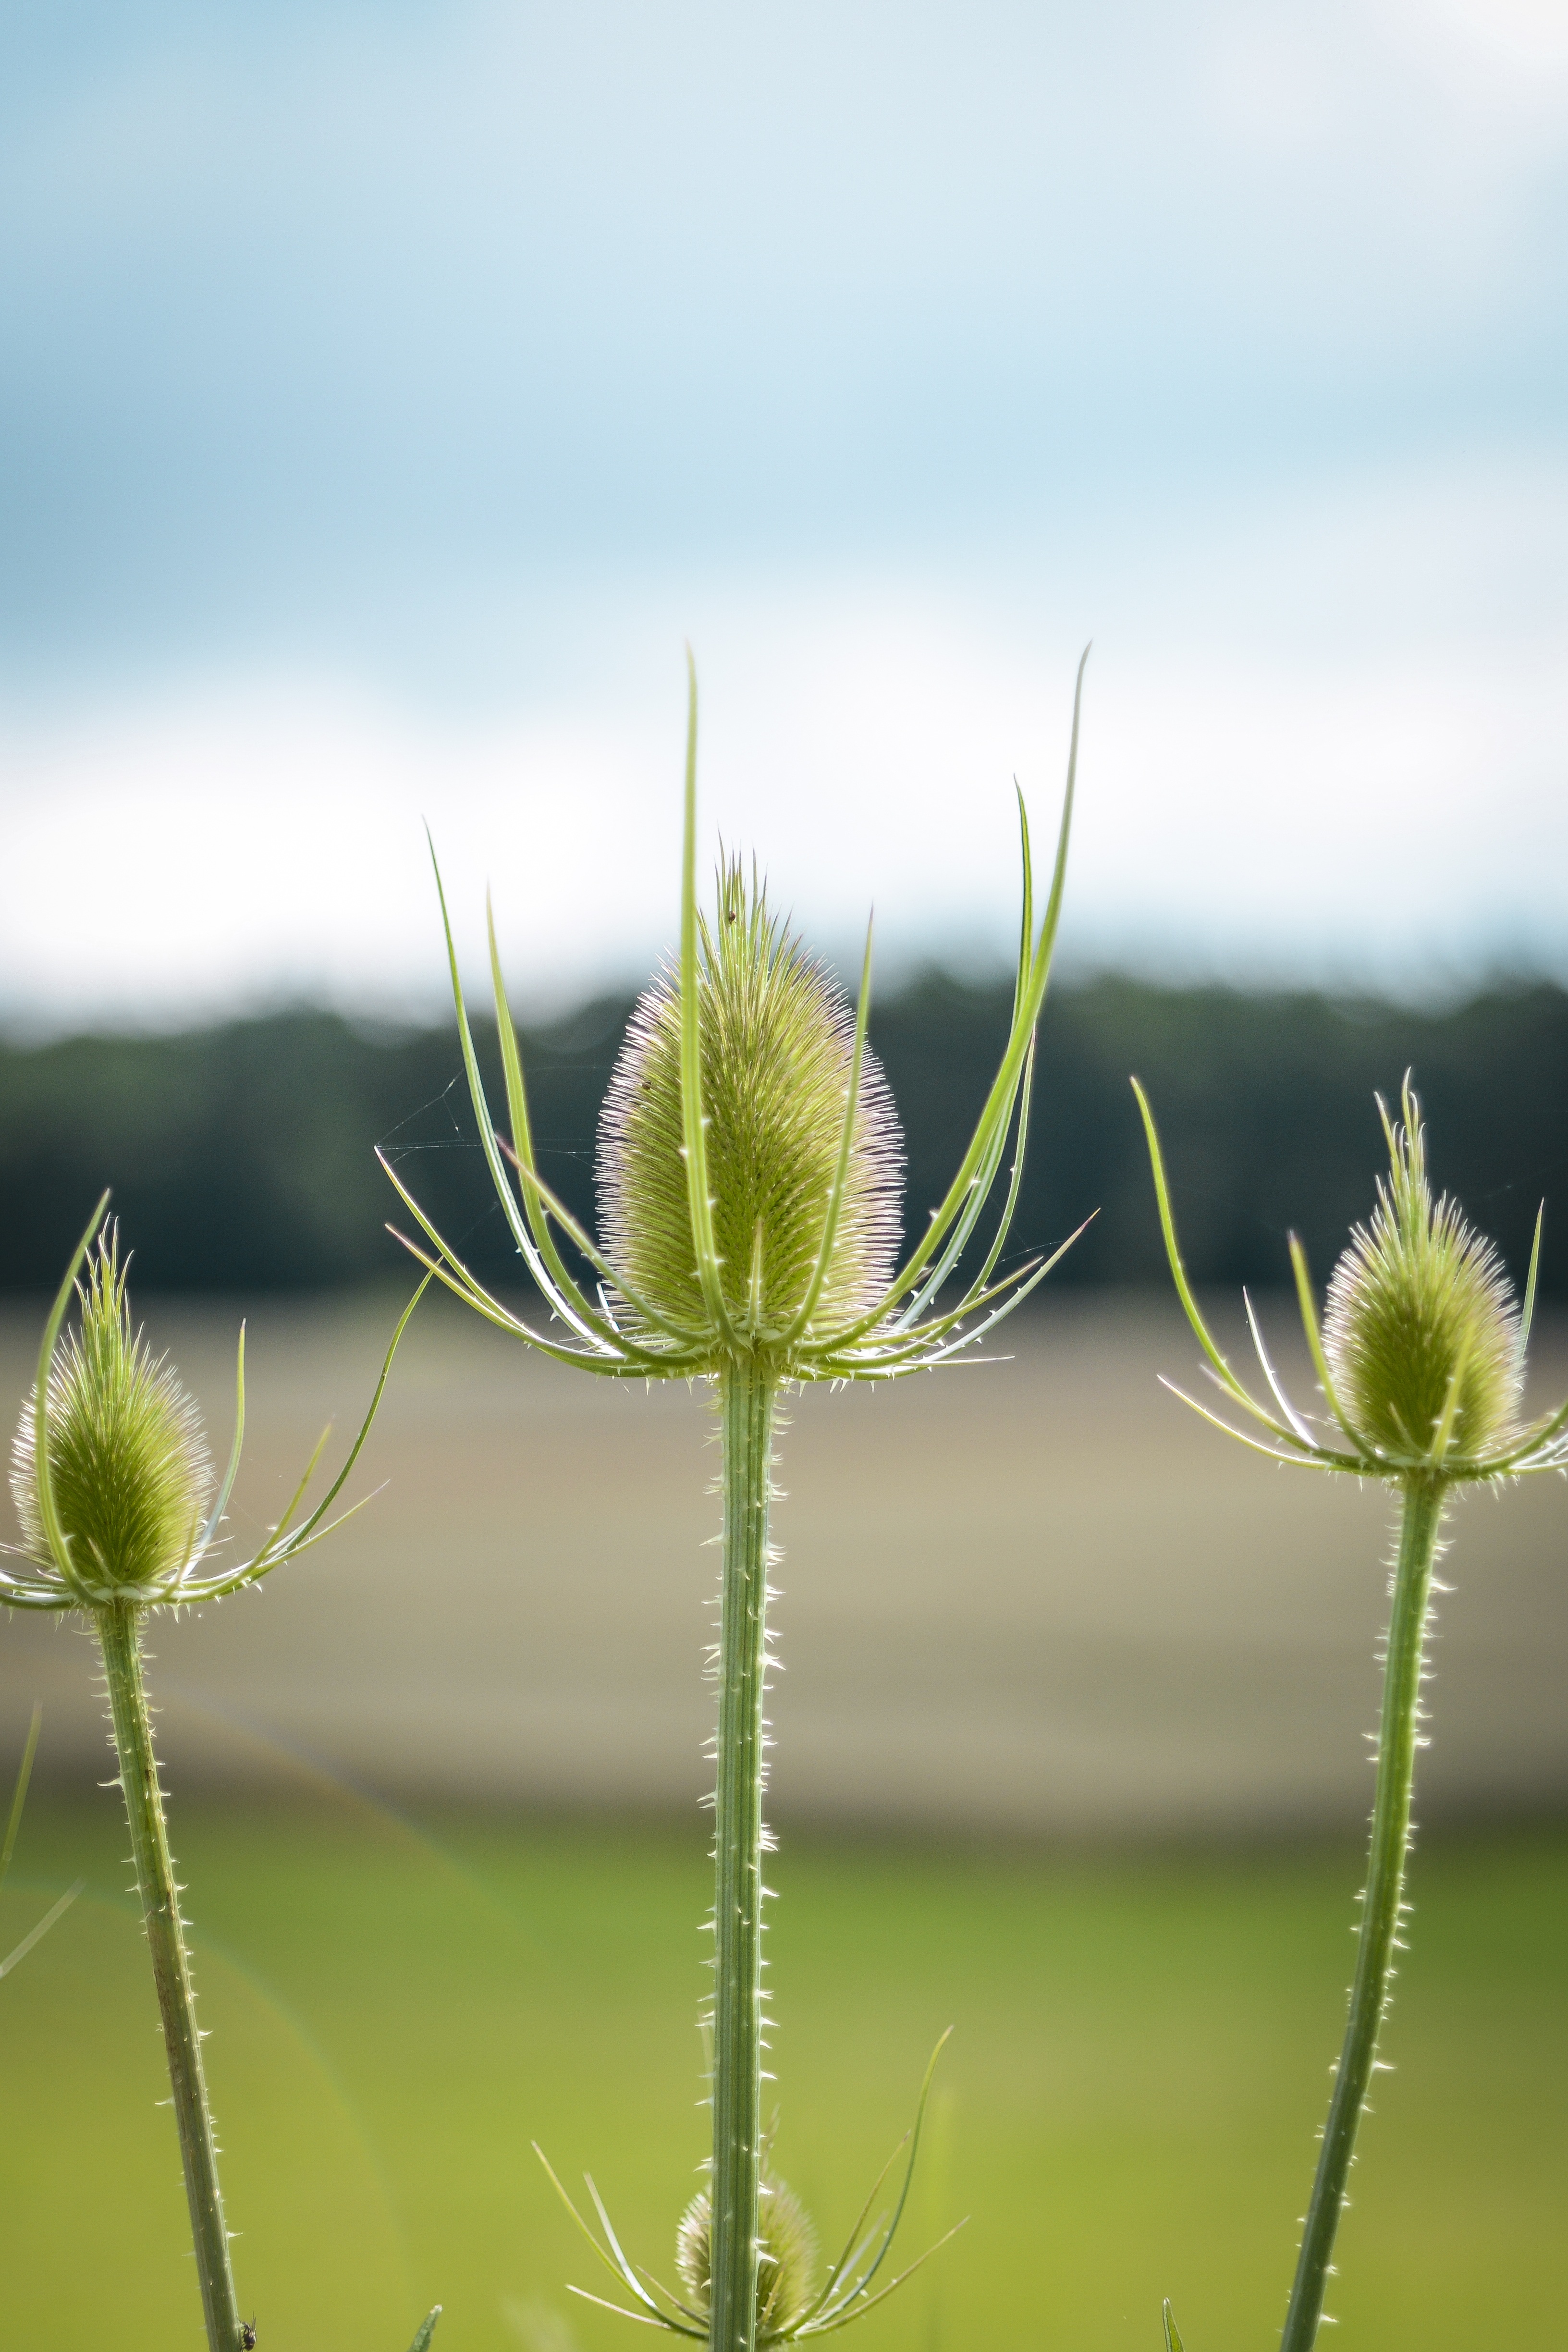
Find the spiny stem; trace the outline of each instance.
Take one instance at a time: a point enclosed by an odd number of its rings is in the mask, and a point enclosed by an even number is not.
[[[117,1601],[96,1609],[95,1617],[106,1672],[120,1769],[163,2026],[210,2352],[237,2352],[245,2337],[237,2307],[217,2172],[216,2150],[195,2013],[195,1997],[169,1845],[142,1666],[141,1612],[133,1604]]]
[[[1379,2030],[1387,2006],[1407,1857],[1426,1622],[1445,1490],[1442,1479],[1416,1475],[1405,1483],[1384,1681],[1369,1864],[1347,2024],[1281,2344],[1281,2352],[1312,2352],[1321,2319],[1327,2277],[1360,2120],[1376,2060]]]
[[[715,1836],[715,1969],[712,2078],[713,2144],[710,2197],[710,2352],[752,2352],[756,2321],[761,2094],[763,1722],[770,1475],[775,1385],[755,1360],[733,1360],[721,1378],[723,1468],[723,1547]]]

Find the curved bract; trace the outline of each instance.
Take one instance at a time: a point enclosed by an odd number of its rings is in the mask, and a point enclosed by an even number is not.
[[[0,1565],[0,1605],[43,1611],[176,1605],[216,1599],[256,1580],[319,1541],[353,1511],[326,1523],[327,1513],[351,1474],[375,1416],[398,1343],[429,1277],[421,1283],[395,1329],[367,1413],[336,1479],[322,1500],[299,1526],[289,1527],[331,1433],[324,1430],[286,1512],[258,1552],[245,1563],[203,1571],[222,1525],[241,1458],[245,1412],[244,1328],[238,1339],[235,1434],[227,1465],[209,1510],[210,1477],[205,1444],[194,1406],[166,1362],[154,1359],[132,1326],[115,1232],[104,1227],[105,1192],[75,1252],[46,1326],[33,1393],[25,1402],[13,1450],[12,1484],[24,1534],[21,1570]],[[80,1329],[59,1341],[74,1292],[80,1308]]]
[[[1328,1411],[1328,1420],[1303,1415],[1287,1395],[1268,1358],[1251,1300],[1242,1292],[1250,1333],[1275,1410],[1259,1402],[1233,1371],[1201,1316],[1183,1266],[1155,1124],[1143,1087],[1132,1078],[1148,1142],[1173,1279],[1213,1376],[1228,1403],[1248,1414],[1263,1435],[1238,1429],[1177,1389],[1172,1392],[1225,1433],[1279,1461],[1393,1481],[1435,1477],[1442,1486],[1476,1483],[1568,1467],[1568,1402],[1521,1428],[1518,1414],[1537,1278],[1543,1213],[1538,1216],[1522,1310],[1516,1309],[1493,1244],[1477,1234],[1447,1195],[1434,1202],[1426,1177],[1421,1108],[1406,1077],[1397,1127],[1377,1098],[1391,1160],[1369,1225],[1357,1228],[1330,1282],[1324,1323],[1320,1328],[1304,1250],[1294,1234],[1289,1243],[1305,1336]]]
[[[941,2035],[927,2065],[911,2126],[878,2174],[838,2255],[820,2275],[816,2231],[797,2198],[777,2182],[763,2181],[758,2201],[757,2308],[746,2338],[753,2352],[838,2332],[879,2305],[967,2225],[961,2220],[896,2274],[876,2284],[896,2241],[910,2196],[933,2075],[952,2028]],[[567,2290],[587,2302],[700,2343],[711,2344],[710,2299],[710,2204],[705,2192],[691,2200],[678,2229],[676,2263],[684,2294],[674,2293],[626,2254],[592,2177],[584,2176],[603,2237],[581,2215],[537,2142],[532,2148],[572,2220],[597,2259],[631,2303],[614,2302],[575,2285]],[[881,2204],[891,2177],[897,2192]]]
[[[489,962],[511,1137],[499,1133],[479,1070],[438,868],[437,876],[465,1067],[488,1165],[518,1249],[562,1333],[538,1329],[487,1292],[428,1219],[383,1154],[383,1165],[425,1239],[397,1235],[430,1273],[488,1319],[557,1359],[608,1377],[689,1377],[759,1358],[779,1380],[890,1378],[930,1368],[970,1347],[1036,1287],[1074,1240],[996,1278],[1019,1192],[1036,1040],[1059,919],[1073,810],[1083,671],[1079,662],[1068,773],[1050,891],[1037,929],[1027,813],[1019,795],[1024,902],[1012,1020],[1004,1054],[964,1159],[917,1247],[896,1269],[898,1134],[883,1078],[867,1043],[872,961],[869,930],[854,1021],[825,977],[768,912],[763,887],[731,864],[721,874],[714,923],[705,923],[695,900],[697,685],[689,673],[680,951],[678,968],[641,1000],[605,1105],[598,1173],[603,1248],[545,1185],[536,1165],[523,1075],[491,918]],[[955,1305],[935,1304],[977,1229],[1012,1136],[1016,1139],[1010,1182],[982,1265]],[[567,1269],[559,1235],[594,1269],[593,1296]]]

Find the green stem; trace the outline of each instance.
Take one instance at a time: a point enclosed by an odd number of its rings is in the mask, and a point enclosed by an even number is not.
[[[116,1747],[168,2061],[208,2342],[212,2352],[237,2352],[245,2338],[236,2297],[217,2171],[216,2150],[195,2011],[195,1997],[166,1829],[142,1665],[140,1610],[118,1601],[100,1607],[95,1613],[110,1695]]]
[[[1403,1906],[1403,1886],[1408,1847],[1426,1621],[1444,1496],[1442,1480],[1419,1475],[1405,1484],[1384,1681],[1368,1876],[1363,1901],[1357,1959],[1347,2024],[1281,2344],[1281,2352],[1311,2352],[1320,2326],[1331,2260],[1360,2120],[1376,2060],[1379,2030],[1386,2010]]]
[[[710,2352],[751,2352],[755,2331],[761,2098],[763,1722],[770,1474],[775,1383],[752,1359],[733,1362],[722,1377],[723,1547],[715,1836],[715,1972],[712,2072],[713,2145],[710,2189]]]

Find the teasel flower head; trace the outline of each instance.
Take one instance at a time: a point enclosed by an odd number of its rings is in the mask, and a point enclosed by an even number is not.
[[[1380,1100],[1391,1164],[1368,1225],[1357,1227],[1329,1283],[1323,1328],[1325,1352],[1348,1415],[1384,1454],[1419,1458],[1448,1410],[1450,1445],[1460,1458],[1478,1458],[1506,1446],[1516,1429],[1521,1390],[1520,1316],[1495,1246],[1476,1233],[1447,1195],[1434,1202],[1426,1171],[1424,1134],[1415,1102],[1406,1088],[1404,1124],[1394,1128]]]
[[[1355,1230],[1332,1275],[1321,1327],[1304,1251],[1294,1234],[1289,1242],[1301,1318],[1327,1413],[1309,1417],[1293,1405],[1270,1361],[1255,1310],[1244,1290],[1244,1307],[1272,1407],[1257,1400],[1232,1370],[1199,1312],[1183,1267],[1155,1125],[1143,1088],[1132,1080],[1145,1126],[1168,1256],[1176,1287],[1226,1402],[1249,1415],[1260,1433],[1241,1430],[1179,1391],[1173,1391],[1215,1425],[1279,1461],[1394,1481],[1435,1477],[1443,1485],[1475,1483],[1568,1466],[1568,1403],[1528,1424],[1520,1419],[1526,1353],[1537,1282],[1543,1216],[1538,1215],[1522,1309],[1516,1305],[1496,1246],[1477,1233],[1447,1194],[1434,1200],[1426,1171],[1424,1125],[1407,1074],[1398,1124],[1377,1097],[1390,1162],[1369,1222]]]
[[[951,2027],[941,2035],[927,2066],[911,2125],[876,2178],[837,2257],[823,2268],[816,2227],[799,2199],[772,2173],[766,2136],[758,2200],[758,2284],[756,2325],[750,2341],[755,2348],[797,2343],[839,2331],[885,2301],[966,2225],[961,2221],[890,2278],[885,2272],[910,2198],[931,2088]],[[710,2200],[706,2188],[691,2199],[678,2226],[675,2256],[679,2290],[671,2289],[626,2255],[591,2176],[584,2179],[599,2225],[597,2232],[576,2206],[536,2142],[534,2152],[578,2231],[627,2302],[615,2302],[576,2285],[567,2290],[583,2300],[707,2346],[710,2337]],[[885,2208],[878,2209],[891,2179],[896,2188]]]
[[[244,1330],[237,1345],[236,1430],[228,1463],[216,1492],[199,1414],[166,1359],[155,1358],[132,1320],[116,1225],[104,1223],[105,1193],[78,1246],[47,1325],[34,1387],[24,1404],[13,1445],[11,1484],[24,1540],[19,1548],[0,1547],[20,1568],[0,1565],[0,1606],[48,1610],[173,1605],[217,1598],[258,1579],[331,1532],[323,1519],[357,1459],[382,1394],[394,1352],[423,1285],[397,1327],[373,1402],[343,1469],[317,1509],[296,1528],[289,1525],[327,1441],[324,1432],[285,1517],[249,1561],[220,1565],[211,1560],[239,1465],[244,1429]],[[77,1328],[60,1336],[74,1297],[79,1310]]]
[[[816,2231],[803,2204],[786,2184],[764,2176],[760,2184],[758,2205],[758,2306],[755,2342],[759,2347],[785,2341],[813,2306],[821,2270]],[[679,2223],[676,2248],[676,2271],[685,2291],[682,2302],[699,2319],[708,2316],[710,2309],[710,2200],[705,2189],[694,2197]]]
[[[541,1179],[521,1062],[491,919],[490,971],[511,1135],[499,1132],[480,1077],[444,898],[447,956],[466,1072],[490,1173],[519,1252],[561,1330],[539,1329],[487,1292],[421,1209],[384,1154],[383,1165],[423,1236],[397,1235],[432,1274],[488,1319],[559,1360],[611,1378],[692,1377],[751,1357],[780,1381],[893,1378],[933,1366],[971,1347],[1037,1286],[1071,1244],[997,1276],[1020,1187],[1036,1038],[1059,919],[1073,806],[1083,668],[1079,664],[1064,803],[1050,892],[1037,927],[1027,814],[1018,797],[1024,878],[1021,931],[1008,1040],[966,1154],[913,1252],[898,1265],[901,1151],[889,1094],[867,1039],[872,964],[869,929],[855,1013],[769,908],[763,883],[731,859],[721,866],[711,919],[699,911],[696,887],[696,681],[689,676],[679,958],[637,1007],[602,1112],[596,1174],[601,1234],[593,1238]],[[937,1300],[973,1239],[1013,1137],[1015,1152],[1002,1206],[979,1269],[956,1303]],[[592,1267],[592,1285],[581,1284],[565,1265],[562,1238]]]
[[[55,1353],[47,1376],[48,1475],[55,1517],[72,1561],[96,1598],[151,1599],[185,1567],[210,1505],[213,1477],[199,1414],[166,1360],[154,1360],[143,1336],[132,1329],[115,1225],[101,1230],[79,1286],[79,1323]],[[36,1399],[25,1403],[13,1448],[12,1486],[27,1559],[43,1570],[53,1564],[40,1503]]]
[[[856,1022],[837,989],[770,911],[762,882],[732,860],[720,872],[714,923],[698,916],[699,1050],[716,1259],[723,1312],[732,1330],[764,1349],[789,1329],[821,1264],[816,1302],[801,1337],[846,1323],[873,1307],[893,1275],[900,1235],[901,1145],[889,1092],[869,1047],[860,1046],[853,1121],[846,1133],[846,1106],[857,1067]],[[631,1291],[668,1321],[699,1325],[705,1310],[688,1192],[682,1124],[680,987],[678,972],[657,981],[637,1003],[603,1108],[596,1169],[600,1229],[609,1260],[625,1272]],[[631,1296],[623,1302],[630,1327],[638,1325]],[[834,1201],[838,1210],[831,1236],[825,1228]]]

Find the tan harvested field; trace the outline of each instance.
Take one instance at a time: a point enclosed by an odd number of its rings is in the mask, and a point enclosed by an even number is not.
[[[1158,1370],[1201,1386],[1185,1326],[1158,1305],[1060,1298],[1012,1330],[1013,1361],[793,1402],[781,1475],[775,1810],[787,1814],[1068,1833],[1283,1828],[1358,1819],[1369,1796],[1386,1507],[1379,1494],[1275,1467],[1210,1433],[1155,1385]],[[327,1546],[254,1593],[153,1632],[165,1747],[181,1773],[240,1774],[281,1789],[317,1769],[389,1792],[494,1793],[545,1805],[679,1806],[702,1792],[710,1696],[700,1675],[716,1570],[711,1422],[701,1394],[593,1381],[539,1360],[442,1302],[421,1308],[396,1370],[362,1482],[386,1489]],[[1554,1477],[1459,1506],[1441,1612],[1423,1812],[1558,1805],[1568,1796],[1568,1490]],[[247,1545],[280,1507],[324,1418],[352,1429],[372,1381],[394,1303],[265,1306],[250,1320],[248,1442],[232,1529]],[[47,1619],[1,1622],[0,1730],[15,1753],[34,1694],[47,1705],[41,1772],[107,1771],[89,1645]],[[236,1311],[142,1302],[153,1338],[174,1352],[227,1448]],[[11,1416],[29,1377],[37,1321],[11,1312],[0,1323],[0,1409]],[[1568,1329],[1554,1328],[1535,1349],[1542,1392],[1568,1384]],[[1266,1317],[1292,1370],[1292,1311],[1275,1301]]]

